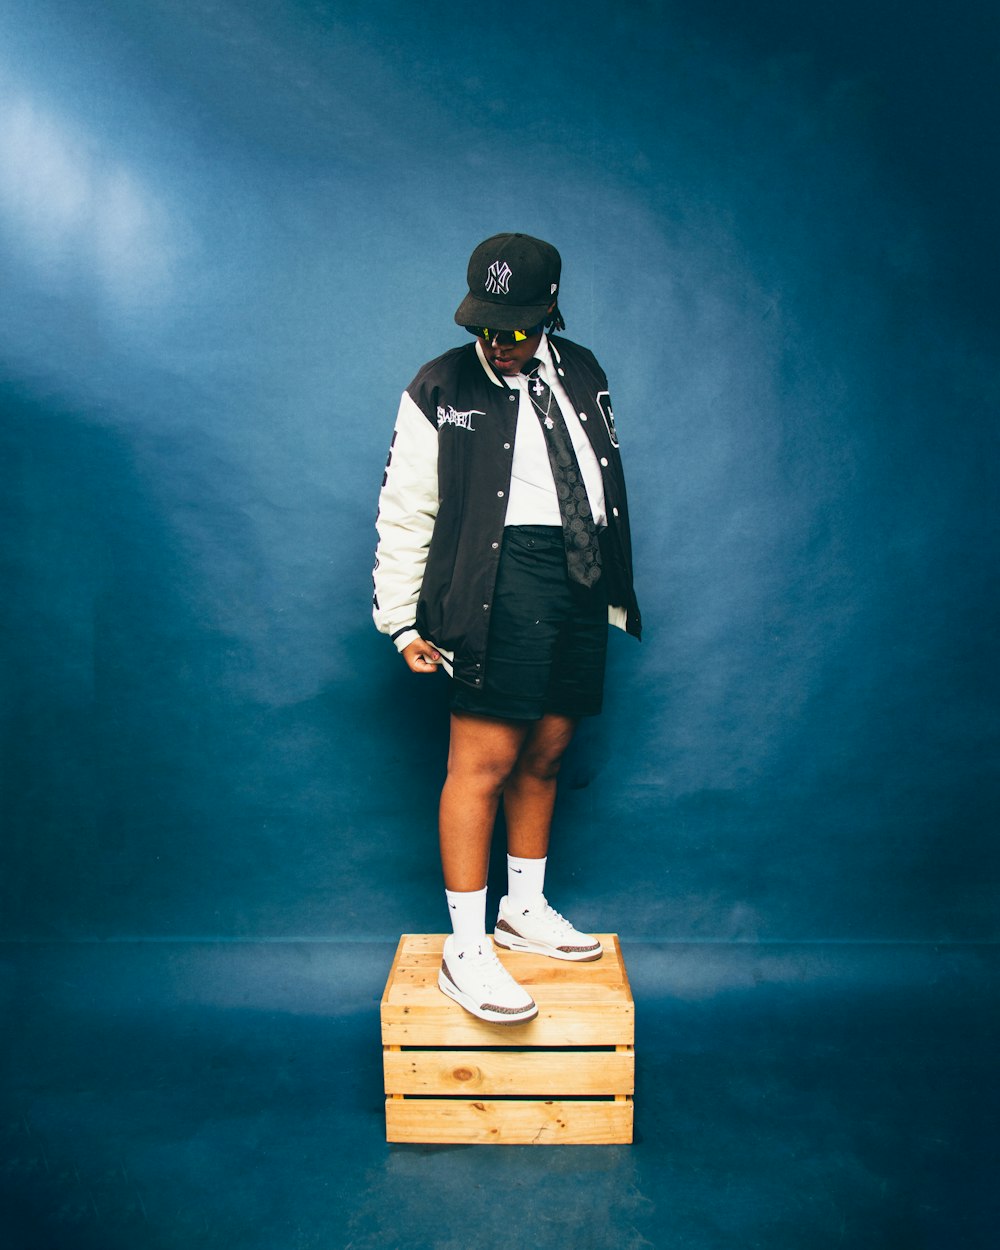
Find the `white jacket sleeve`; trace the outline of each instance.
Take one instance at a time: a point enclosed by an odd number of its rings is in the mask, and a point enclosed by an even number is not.
[[[377,629],[391,637],[400,651],[419,635],[415,627],[416,607],[439,504],[437,431],[405,391],[401,400],[380,495],[376,527],[379,537],[373,574],[373,616]]]

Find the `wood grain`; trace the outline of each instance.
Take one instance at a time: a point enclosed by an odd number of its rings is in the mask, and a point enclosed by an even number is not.
[[[387,1140],[391,1142],[558,1145],[563,1144],[618,1144],[632,1142],[633,1107],[632,1100],[599,1102],[453,1100],[407,1098],[401,1101],[390,1099],[386,1102]]]
[[[594,1095],[631,1095],[634,1091],[634,1050],[624,1048],[620,1051],[581,1051],[577,1052],[536,1050],[513,1051],[452,1050],[432,1051],[386,1051],[384,1056],[385,1092],[389,1095],[454,1095],[468,1098],[474,1095],[544,1095],[548,1097]]]

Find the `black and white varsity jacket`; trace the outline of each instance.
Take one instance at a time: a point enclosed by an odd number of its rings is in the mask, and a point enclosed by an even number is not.
[[[487,636],[506,513],[518,411],[518,390],[508,388],[471,343],[448,352],[423,366],[402,396],[381,490],[376,527],[379,535],[374,572],[373,616],[378,629],[392,638],[399,650],[419,636],[434,644],[454,678],[474,687],[483,683]],[[631,542],[625,484],[606,376],[590,351],[564,338],[548,337],[552,359],[601,466],[608,526],[602,534],[603,574],[610,602],[609,621],[639,638],[641,622],[633,587]]]

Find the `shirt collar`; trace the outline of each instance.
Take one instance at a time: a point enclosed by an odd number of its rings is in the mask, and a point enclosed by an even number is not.
[[[540,362],[543,369],[552,370],[552,360],[549,342],[545,331],[543,330],[538,348],[536,350],[535,356]]]

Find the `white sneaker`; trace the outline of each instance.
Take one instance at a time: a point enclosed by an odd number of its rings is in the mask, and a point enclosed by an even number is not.
[[[513,978],[501,964],[488,940],[460,951],[456,946],[454,936],[450,934],[445,941],[441,968],[438,977],[439,989],[476,1017],[496,1024],[516,1024],[529,1021],[537,1016],[538,1009],[533,999]]]
[[[603,952],[601,944],[595,937],[580,932],[540,896],[540,903],[526,908],[523,903],[513,904],[507,895],[500,900],[498,918],[493,938],[497,944],[509,950],[531,952],[571,961],[591,961],[599,959]]]

